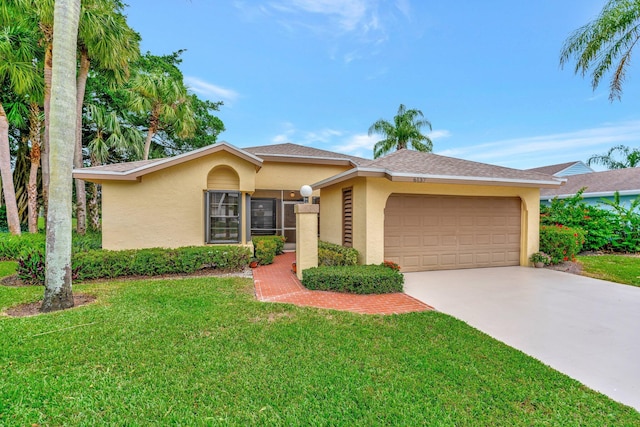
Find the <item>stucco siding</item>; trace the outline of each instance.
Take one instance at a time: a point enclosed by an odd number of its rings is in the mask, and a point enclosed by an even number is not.
[[[357,178],[322,189],[321,206],[321,239],[339,243],[338,236],[335,225],[324,225],[333,220],[340,220],[338,213],[342,210],[339,194],[344,187],[353,186],[354,212],[353,236],[354,246],[360,253],[362,264],[378,264],[384,260],[384,210],[389,194],[418,194],[472,196],[517,197],[522,200],[522,211],[520,265],[528,265],[528,255],[538,250],[539,238],[539,189],[526,187],[482,186],[443,184],[392,182],[383,178]],[[323,217],[327,211],[336,213],[330,215],[329,219]],[[330,196],[325,199],[325,192]]]
[[[108,181],[103,183],[103,248],[108,249],[120,249],[162,247],[175,247],[195,245],[204,245],[204,192],[207,188],[209,173],[213,168],[223,165],[233,169],[238,176],[239,188],[241,192],[253,192],[255,188],[255,166],[244,160],[224,152],[220,152],[146,175],[138,182],[128,182]],[[246,236],[246,224],[241,235]],[[242,213],[245,208],[243,199]]]
[[[257,189],[286,190],[299,190],[302,185],[310,185],[340,173],[350,168],[347,166],[325,165],[301,164],[295,163],[273,162],[264,162],[262,169],[256,174],[255,183]],[[314,196],[319,195],[319,191],[314,191]]]

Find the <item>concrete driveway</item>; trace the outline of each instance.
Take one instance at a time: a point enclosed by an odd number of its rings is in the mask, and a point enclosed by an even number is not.
[[[405,292],[440,311],[451,315],[503,342],[526,353],[611,398],[640,410],[640,288],[550,270],[521,267],[492,268],[405,273]]]

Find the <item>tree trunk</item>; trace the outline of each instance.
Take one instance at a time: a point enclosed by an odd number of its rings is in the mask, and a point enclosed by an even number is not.
[[[99,231],[101,228],[100,220],[99,203],[98,194],[99,196],[99,189],[98,184],[90,183],[90,197],[88,200],[88,209],[90,221],[89,226],[92,231]],[[91,166],[97,166],[100,164],[95,157],[91,155]]]
[[[43,208],[46,229],[48,215],[49,185],[50,168],[49,165],[49,144],[50,114],[52,67],[52,44],[51,42],[52,34],[49,33],[53,30],[43,28],[47,42],[46,43],[44,63],[44,118],[45,126],[43,143],[41,147],[42,188]]]
[[[49,184],[50,198],[48,213],[46,244],[45,291],[41,311],[45,312],[73,307],[71,258],[72,240],[72,175],[75,141],[76,117],[69,112],[75,111],[76,101],[76,59],[78,28],[80,13],[80,0],[56,0],[54,8],[54,34],[53,43],[50,128],[50,180]]]
[[[0,173],[2,180],[2,187],[5,200],[8,226],[11,234],[16,235],[21,234],[19,217],[13,178],[11,167],[11,163],[8,131],[9,127],[8,119],[1,103],[0,106]]]
[[[32,103],[30,107],[30,138],[31,144],[30,157],[31,167],[30,165],[29,179],[27,188],[28,196],[28,217],[29,233],[38,233],[38,208],[37,199],[38,195],[37,180],[38,171],[40,164],[41,151],[40,150],[41,120],[39,116],[40,110],[37,104]]]
[[[143,160],[148,160],[150,149],[152,139],[156,132],[158,127],[158,123],[159,119],[158,120],[159,113],[155,112],[156,108],[155,107],[151,114],[150,123],[145,143],[144,149]]]
[[[77,78],[76,121],[76,141],[74,157],[74,168],[80,168],[83,166],[82,137],[82,112],[85,92],[87,79],[90,67],[90,62],[86,47],[81,48],[80,67]],[[86,189],[85,182],[79,179],[75,179],[76,199],[76,221],[77,219],[76,233],[83,235],[86,233],[86,214],[87,210]]]

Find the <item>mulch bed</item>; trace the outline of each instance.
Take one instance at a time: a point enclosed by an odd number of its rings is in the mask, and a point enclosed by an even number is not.
[[[42,301],[38,301],[36,302],[23,304],[9,308],[4,313],[11,317],[23,317],[32,316],[40,314],[40,308],[42,304]],[[75,292],[73,296],[74,300],[74,307],[82,306],[90,303],[96,300],[95,296],[87,294],[76,294]]]
[[[566,261],[556,265],[549,265],[544,267],[551,270],[561,271],[573,274],[581,275],[582,269],[582,264],[575,262],[570,261]]]

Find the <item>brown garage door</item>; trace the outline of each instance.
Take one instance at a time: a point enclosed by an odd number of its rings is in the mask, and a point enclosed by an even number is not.
[[[396,262],[400,265],[403,271],[414,271],[471,268],[519,265],[520,254],[521,203],[519,198],[435,196],[421,195],[390,195],[385,210],[385,259]]]

